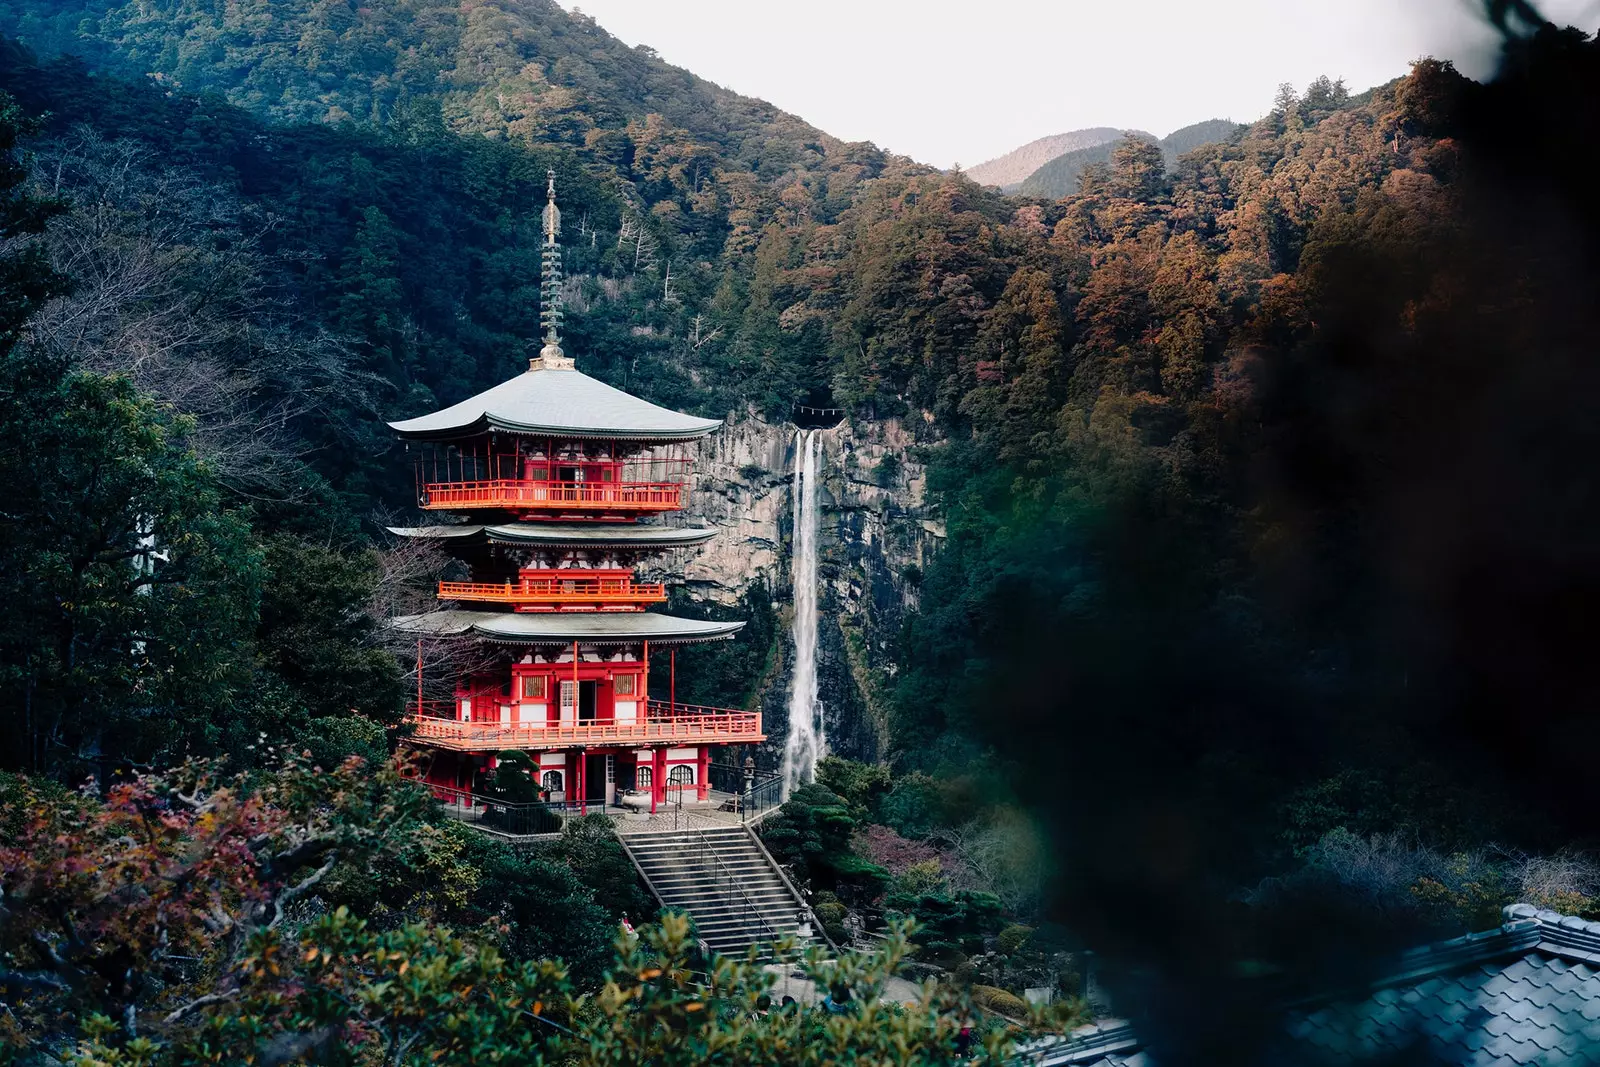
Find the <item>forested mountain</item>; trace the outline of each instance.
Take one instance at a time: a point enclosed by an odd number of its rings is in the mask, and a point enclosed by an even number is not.
[[[1049,160],[1068,152],[1114,142],[1125,132],[1108,126],[1078,130],[1037,139],[998,157],[965,169],[966,175],[979,184],[999,187],[1005,191],[1009,191]]]
[[[77,52],[99,69],[135,77],[151,74],[191,94],[219,93],[232,103],[274,120],[292,122],[386,122],[417,97],[435,99],[452,128],[499,137],[580,146],[656,113],[680,149],[692,153],[695,139],[773,176],[816,162],[841,142],[761,101],[738,96],[658,59],[649,47],[629,48],[580,13],[569,13],[552,0],[496,0],[458,4],[429,0],[396,0],[385,4],[314,3],[303,0],[256,0],[222,5],[194,0],[159,0],[155,3],[42,3],[35,0],[9,0],[0,6],[0,30],[44,55]],[[595,147],[601,154],[627,151],[613,139]]]
[[[1160,141],[1166,166],[1170,170],[1175,168],[1181,155],[1204,144],[1227,142],[1239,128],[1241,124],[1224,119],[1212,119],[1192,124],[1170,133]]]
[[[1116,144],[1112,141],[1077,148],[1050,159],[1006,190],[1020,195],[1057,199],[1077,190],[1079,178],[1086,167],[1110,162]],[[1140,131],[1130,131],[1131,135],[1160,147],[1165,166],[1170,170],[1176,166],[1181,155],[1201,145],[1228,141],[1240,125],[1226,120],[1207,120],[1179,129],[1161,140]]]

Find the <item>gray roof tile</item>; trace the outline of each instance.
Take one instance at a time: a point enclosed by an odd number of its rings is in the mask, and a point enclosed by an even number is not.
[[[1528,959],[1524,957],[1504,969],[1500,974],[1506,979],[1513,982],[1523,982],[1535,969],[1529,964]]]
[[[1513,982],[1502,973],[1491,977],[1481,987],[1484,993],[1491,996],[1498,996],[1510,989]]]
[[[1508,923],[1498,941],[1483,935],[1455,939],[1402,957],[1403,971],[1383,986],[1357,998],[1306,1009],[1287,1024],[1286,1031],[1315,1064],[1367,1067],[1396,1062],[1423,1062],[1440,1067],[1600,1067],[1600,969],[1580,961],[1600,945],[1583,940],[1599,937],[1587,924],[1551,923],[1541,914],[1536,919],[1507,910]],[[1160,1067],[1141,1056],[1140,1067]]]
[[[1532,1019],[1539,1010],[1537,1006],[1525,1000],[1510,999],[1508,1003],[1504,1004],[1500,1011],[1503,1016],[1518,1022],[1523,1022]]]
[[[389,423],[402,436],[417,438],[444,438],[492,429],[561,436],[587,436],[642,440],[690,440],[702,437],[721,426],[721,420],[704,419],[672,411],[633,396],[572,369],[537,367],[457,404],[417,418]]]
[[[1528,1040],[1537,1045],[1542,1050],[1548,1050],[1556,1048],[1562,1035],[1559,1031],[1552,1028],[1537,1028],[1529,1033]]]

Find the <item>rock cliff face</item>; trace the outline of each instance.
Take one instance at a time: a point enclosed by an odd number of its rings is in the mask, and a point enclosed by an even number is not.
[[[884,696],[892,680],[892,650],[905,612],[916,607],[920,574],[944,533],[926,505],[926,474],[911,452],[914,437],[898,420],[881,420],[816,431],[822,448],[819,536],[819,683],[830,752],[859,759],[877,759],[886,750]],[[739,604],[752,582],[767,582],[781,623],[775,666],[761,685],[760,704],[769,738],[769,760],[775,763],[787,730],[787,701],[793,646],[788,627],[792,608],[793,466],[799,429],[747,417],[735,420],[700,447],[689,517],[719,528],[719,536],[686,560],[682,570],[688,591],[697,598],[730,606]]]

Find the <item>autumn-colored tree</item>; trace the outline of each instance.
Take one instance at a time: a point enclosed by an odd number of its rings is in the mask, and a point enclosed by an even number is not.
[[[408,836],[430,803],[424,791],[402,780],[394,766],[369,768],[356,759],[327,772],[296,756],[264,779],[222,775],[215,765],[192,760],[167,775],[142,776],[110,786],[104,800],[23,779],[9,780],[0,873],[4,891],[0,930],[5,956],[0,985],[16,994],[13,1040],[29,1040],[60,1026],[62,1019],[101,1014],[117,1021],[123,1038],[134,1038],[164,1018],[171,1025],[208,1005],[235,999],[248,973],[257,935],[280,928],[296,904],[305,901],[341,862],[359,867]]]

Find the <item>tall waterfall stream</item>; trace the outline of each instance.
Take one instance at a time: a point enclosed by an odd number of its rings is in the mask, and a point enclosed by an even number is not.
[[[784,798],[798,785],[813,780],[817,762],[826,754],[827,748],[822,706],[818,694],[816,659],[818,627],[817,616],[818,499],[817,480],[820,454],[816,430],[804,431],[796,441],[793,489],[793,558],[792,562],[794,614],[793,629],[795,652],[789,703],[788,726],[782,765]]]

